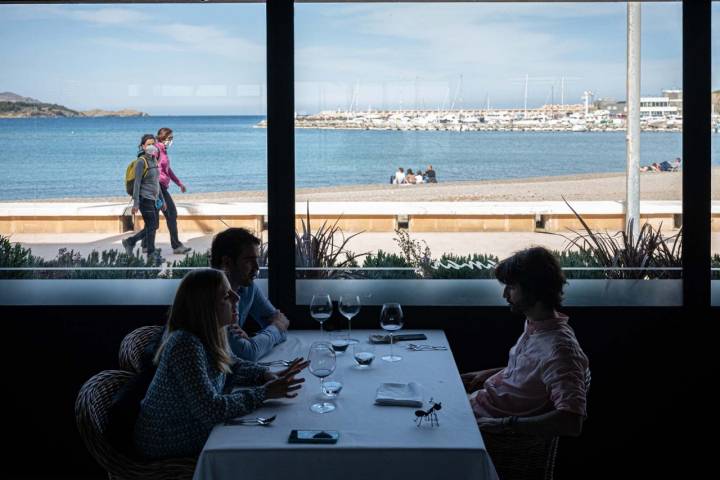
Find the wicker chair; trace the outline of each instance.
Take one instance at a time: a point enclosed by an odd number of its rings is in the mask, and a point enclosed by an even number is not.
[[[139,373],[142,369],[142,356],[145,349],[152,340],[163,331],[164,326],[145,326],[136,329],[131,332],[125,337],[121,343],[119,353],[119,364],[121,369],[131,372]]]
[[[486,447],[500,478],[504,480],[553,480],[558,447],[560,437],[556,436],[548,438],[536,436],[513,434],[500,434],[484,432],[482,434]],[[591,372],[589,368],[585,371],[586,396],[589,391],[591,382]]]
[[[108,421],[108,411],[114,396],[121,387],[133,377],[134,373],[116,370],[108,370],[99,373],[87,381],[82,387],[78,395],[75,406],[76,423],[87,449],[93,457],[107,472],[110,480],[123,480],[144,479],[155,480],[190,479],[193,475],[197,459],[191,458],[166,459],[153,461],[133,458],[119,452],[109,444],[104,434]]]

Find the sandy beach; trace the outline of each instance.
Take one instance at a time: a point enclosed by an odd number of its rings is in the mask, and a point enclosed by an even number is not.
[[[295,194],[298,201],[409,201],[560,201],[564,195],[568,200],[605,200],[622,201],[625,197],[626,182],[624,173],[598,173],[545,177],[535,177],[501,180],[450,182],[416,185],[395,185],[385,184],[357,185],[298,189]],[[678,200],[682,198],[682,172],[645,172],[641,174],[641,200]],[[182,195],[174,186],[170,189],[176,202],[197,202],[201,201],[218,202],[261,202],[266,201],[266,191],[239,191],[192,193],[192,183],[188,181],[188,193]],[[44,199],[41,201],[64,202],[84,201],[121,202],[129,200],[127,195],[97,198],[80,198]],[[712,200],[720,200],[720,168],[715,167],[712,173]],[[442,181],[442,171],[437,174]]]
[[[617,173],[599,173],[590,175],[574,175],[486,181],[452,182],[433,184],[397,186],[388,184],[376,185],[344,186],[297,190],[298,201],[481,201],[559,201],[563,195],[569,200],[625,200],[625,176]],[[561,251],[567,244],[562,236],[531,232],[488,232],[466,233],[437,232],[413,234],[414,239],[427,241],[434,253],[449,252],[460,254],[486,252],[504,256],[529,245],[543,245]],[[93,250],[120,248],[120,241],[126,234],[28,234],[12,234],[13,240],[32,248],[34,253],[47,258],[54,257],[59,247],[71,248],[86,254]],[[680,200],[682,190],[682,173],[641,173],[641,199],[646,200]],[[173,192],[176,203],[208,202],[266,202],[266,193],[258,191],[201,193],[184,194]],[[400,253],[392,232],[372,233],[366,232],[352,240],[350,248],[357,252],[382,250]],[[212,235],[199,233],[184,233],[183,240],[197,251],[208,250]],[[51,199],[52,202],[128,202],[128,196],[98,198]],[[181,256],[172,256],[167,233],[158,233],[158,245],[170,260],[179,260]],[[713,168],[713,199],[720,199],[720,168]],[[712,233],[712,252],[720,252],[720,234]]]

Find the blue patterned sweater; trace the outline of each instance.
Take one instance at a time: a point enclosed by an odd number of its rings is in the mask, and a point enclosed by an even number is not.
[[[235,358],[231,374],[222,373],[213,365],[207,352],[199,338],[188,332],[179,330],[172,333],[163,352],[154,378],[141,405],[141,409],[134,429],[134,440],[139,453],[151,458],[192,456],[199,455],[213,427],[225,420],[246,414],[259,407],[265,399],[265,389],[261,386],[266,369],[249,362]],[[232,392],[234,387],[250,387]]]

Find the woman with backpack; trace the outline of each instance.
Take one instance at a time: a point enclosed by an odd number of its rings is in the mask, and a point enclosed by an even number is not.
[[[163,212],[170,235],[171,246],[174,254],[184,254],[190,251],[191,247],[186,247],[179,239],[177,225],[177,211],[173,200],[168,190],[171,179],[185,194],[187,188],[177,177],[171,168],[167,150],[172,145],[173,139],[173,131],[169,128],[163,127],[158,130],[156,137],[156,146],[159,150],[159,171],[160,175],[159,180],[162,195],[167,207]]]
[[[141,139],[137,158],[134,163],[134,180],[132,190],[133,205],[132,210],[133,215],[140,211],[144,222],[144,228],[133,236],[122,240],[122,244],[129,256],[133,254],[133,249],[137,241],[144,238],[147,248],[148,259],[154,258],[154,263],[159,264],[163,261],[158,252],[155,251],[155,234],[158,227],[158,210],[167,208],[164,202],[159,182],[158,149],[155,145],[155,137],[151,134],[144,134]]]

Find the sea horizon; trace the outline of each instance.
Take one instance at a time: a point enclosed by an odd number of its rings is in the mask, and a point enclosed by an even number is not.
[[[259,191],[267,189],[267,129],[255,127],[264,115],[153,115],[144,117],[99,117],[0,119],[0,167],[6,172],[5,185],[0,194],[1,201],[64,198],[116,197],[124,195],[124,173],[128,163],[135,157],[140,137],[164,127],[173,128],[175,141],[169,151],[172,169],[192,193],[235,191]],[[299,128],[295,130],[296,160],[296,188],[306,188],[387,184],[398,167],[425,170],[430,163],[436,170],[439,182],[493,180],[578,174],[625,172],[625,132],[573,132],[497,131],[474,132],[306,129]],[[640,147],[641,165],[682,157],[682,132],[642,132]],[[713,142],[713,159],[719,159],[717,142]]]

